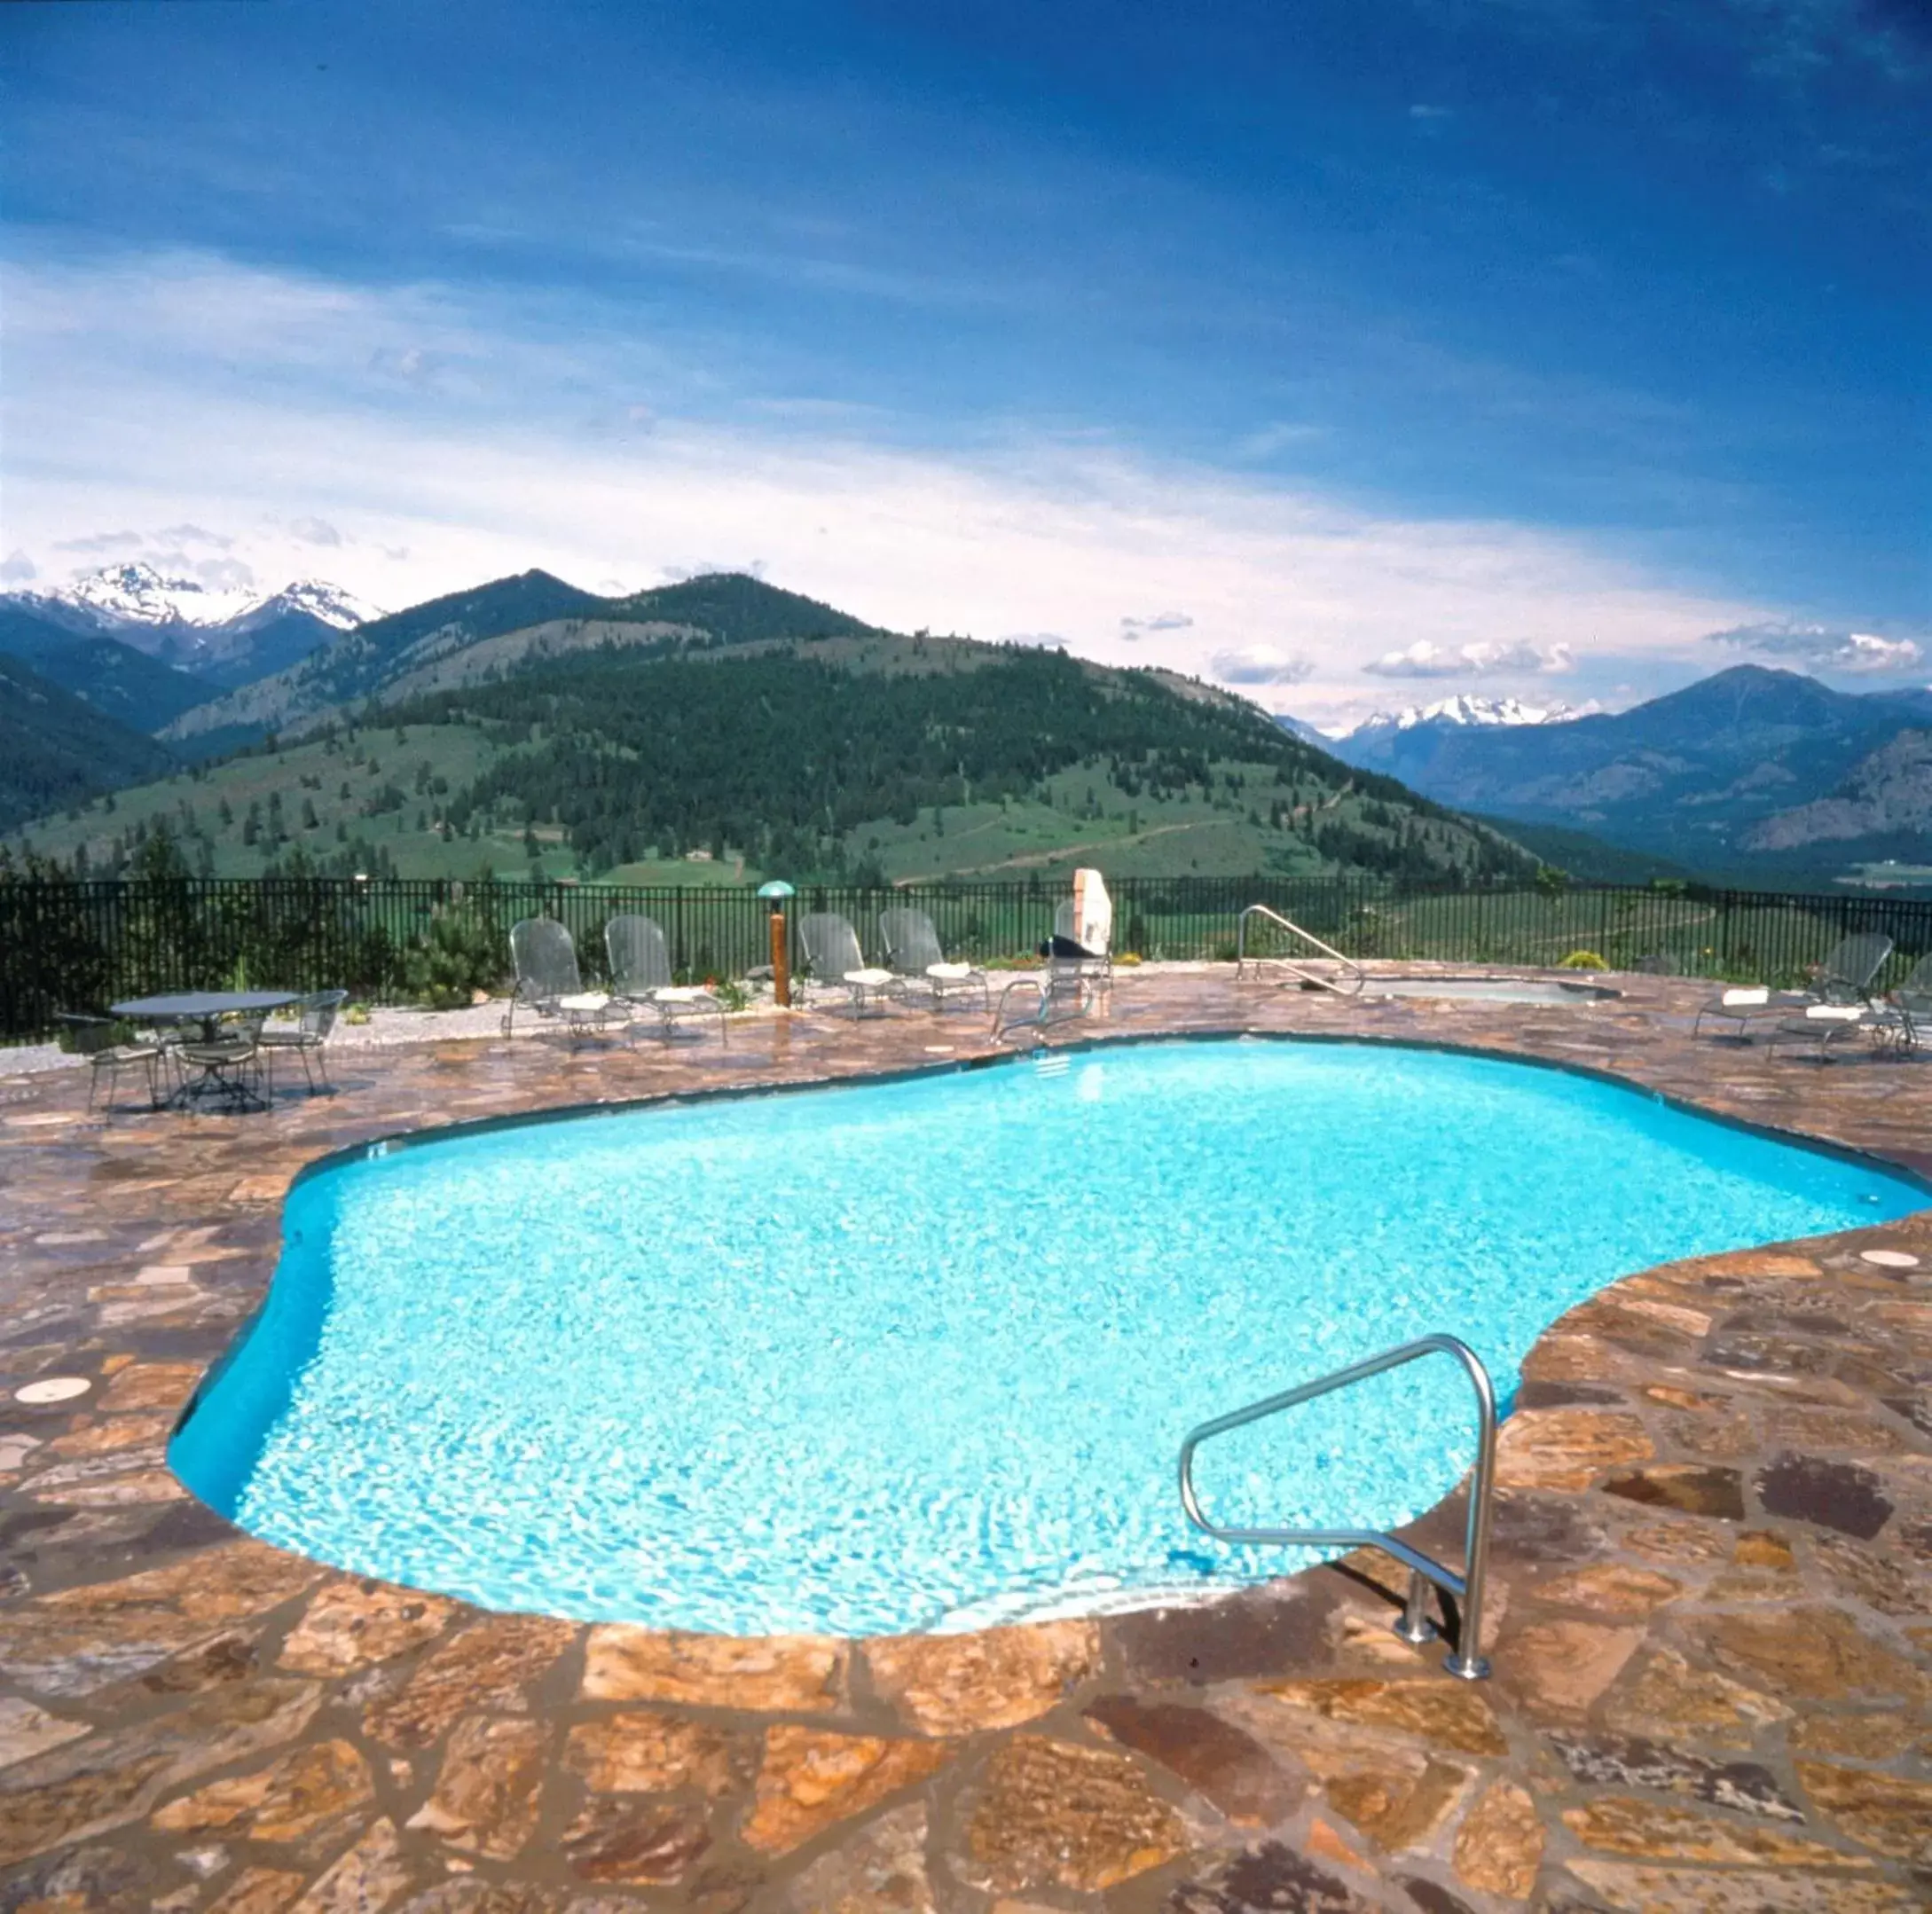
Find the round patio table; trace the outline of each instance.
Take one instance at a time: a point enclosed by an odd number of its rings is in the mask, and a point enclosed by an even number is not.
[[[112,1014],[141,1023],[200,1025],[200,1042],[211,1047],[219,1043],[219,1021],[225,1016],[251,1012],[265,1013],[298,1001],[300,993],[284,991],[259,992],[193,992],[161,994],[112,1004]],[[239,1071],[255,1054],[252,1048],[247,1053],[218,1058],[212,1050],[201,1055],[175,1053],[184,1064],[184,1081],[168,1101],[170,1107],[186,1110],[219,1097],[235,1110],[263,1110],[269,1105],[249,1087]],[[199,1076],[186,1078],[185,1066],[191,1062],[199,1069]]]
[[[300,993],[285,991],[256,992],[192,992],[161,994],[112,1004],[111,1014],[134,1022],[200,1024],[202,1041],[212,1043],[217,1039],[217,1024],[224,1016],[254,1011],[271,1012],[296,1001]]]

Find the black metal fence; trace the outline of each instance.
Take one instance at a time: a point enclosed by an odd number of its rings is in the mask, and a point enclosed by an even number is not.
[[[571,930],[588,982],[602,973],[602,924],[618,912],[649,914],[664,926],[678,969],[695,977],[739,977],[769,959],[768,906],[750,888],[306,879],[0,883],[0,1037],[27,1038],[49,1031],[58,1009],[91,1008],[161,990],[245,984],[304,989],[342,986],[366,1001],[404,1000],[420,982],[422,952],[437,934],[466,943],[487,982],[507,969],[508,926],[526,915],[554,915]],[[1549,966],[1584,952],[1619,969],[1647,961],[1681,974],[1782,984],[1797,981],[1842,935],[1872,930],[1889,935],[1898,947],[1883,983],[1932,948],[1932,901],[1901,898],[1620,888],[1447,890],[1353,879],[1112,879],[1116,950],[1149,959],[1232,959],[1240,910],[1262,902],[1344,950],[1367,958]],[[1035,882],[803,887],[790,911],[834,910],[851,918],[872,954],[882,908],[910,905],[931,912],[948,953],[983,962],[1025,957],[1049,933],[1063,885]],[[1254,947],[1267,949],[1268,928],[1258,922]]]

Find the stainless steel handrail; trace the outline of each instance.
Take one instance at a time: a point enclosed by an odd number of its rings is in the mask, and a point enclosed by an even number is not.
[[[1258,914],[1293,934],[1342,967],[1343,975],[1350,980],[1350,988],[1307,968],[1290,957],[1276,956],[1253,960],[1257,969],[1263,963],[1280,964],[1300,980],[1340,994],[1355,994],[1362,989],[1366,975],[1361,965],[1268,906],[1257,902],[1241,912],[1237,924],[1237,979],[1245,973],[1249,961],[1245,953],[1249,920]]]
[[[1490,1531],[1497,1427],[1494,1391],[1486,1369],[1473,1351],[1454,1336],[1435,1333],[1200,1424],[1187,1436],[1179,1453],[1179,1486],[1189,1522],[1216,1540],[1229,1543],[1381,1549],[1410,1572],[1408,1601],[1394,1632],[1418,1646],[1438,1633],[1425,1615],[1427,1584],[1433,1582],[1461,1604],[1457,1647],[1443,1662],[1450,1674],[1470,1680],[1487,1678],[1491,1668],[1480,1651]],[[1211,1521],[1201,1510],[1192,1479],[1193,1456],[1199,1445],[1210,1439],[1439,1352],[1459,1361],[1476,1392],[1479,1416],[1479,1450],[1470,1486],[1465,1573],[1461,1575],[1392,1534],[1369,1530],[1228,1529]]]

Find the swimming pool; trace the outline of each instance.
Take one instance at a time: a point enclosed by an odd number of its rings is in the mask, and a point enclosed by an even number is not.
[[[1672,1258],[1897,1218],[1928,1200],[1907,1178],[1694,1117],[1642,1094],[1565,1071],[1444,1052],[1351,1043],[1190,1040],[1129,1045],[902,1080],[663,1106],[454,1135],[322,1168],[290,1193],[282,1263],[255,1328],[176,1435],[170,1461],[192,1490],[258,1536],[346,1568],[503,1607],[734,1633],[908,1631],[1139,1604],[1286,1572],[1292,1554],[1220,1549],[1187,1530],[1173,1486],[1180,1437],[1202,1418],[1432,1329],[1465,1336],[1508,1392],[1523,1355],[1550,1320],[1618,1275]],[[1448,1362],[1416,1367],[1214,1445],[1198,1472],[1207,1503],[1227,1520],[1395,1525],[1449,1490],[1473,1453],[1466,1384]]]

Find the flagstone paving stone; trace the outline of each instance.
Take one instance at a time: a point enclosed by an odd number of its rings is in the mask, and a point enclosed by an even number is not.
[[[1488,1650],[1496,1679],[1469,1686],[1390,1632],[1404,1578],[1373,1553],[1204,1604],[939,1637],[728,1639],[507,1614],[336,1572],[251,1541],[186,1496],[164,1465],[172,1419],[264,1292],[288,1181],[327,1151],[455,1120],[733,1086],[829,1079],[989,1055],[978,1023],[903,1010],[860,1024],[820,1014],[747,1022],[727,1047],[462,1039],[342,1053],[334,1095],[282,1094],[265,1118],[88,1113],[79,1070],[0,1079],[0,1914],[609,1914],[646,1907],[713,1914],[1877,1914],[1932,1904],[1932,1208],[1899,1222],[1635,1272],[1548,1328],[1503,1440]],[[1865,1058],[1809,1066],[1691,1038],[1700,984],[1621,977],[1622,999],[1591,1009],[1315,999],[1206,971],[1121,977],[1105,1011],[1054,1041],[1245,1030],[1446,1043],[1583,1065],[1743,1120],[1781,1126],[1932,1173],[1932,1070]],[[1460,1496],[1413,1527],[1422,1546],[1456,1549]],[[16,1400],[26,1382],[71,1375],[90,1386],[52,1405]]]

